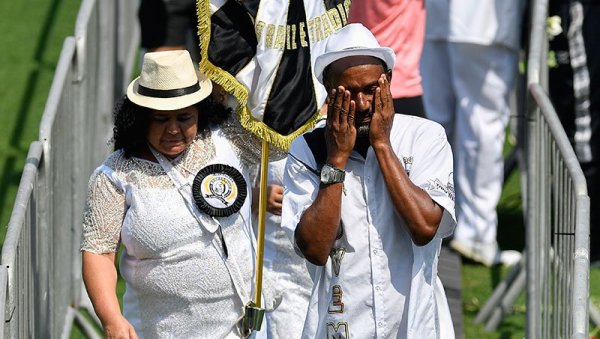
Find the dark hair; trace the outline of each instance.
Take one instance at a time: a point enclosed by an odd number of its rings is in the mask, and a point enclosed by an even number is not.
[[[124,149],[124,156],[128,158],[133,155],[137,154],[147,146],[147,141],[146,137],[148,129],[150,116],[153,110],[149,108],[137,105],[128,99],[125,94],[117,104],[113,113],[114,122],[113,133],[114,151]],[[233,110],[212,98],[214,97],[210,96],[194,105],[198,110],[198,135],[206,135],[212,126],[218,125],[227,120]]]

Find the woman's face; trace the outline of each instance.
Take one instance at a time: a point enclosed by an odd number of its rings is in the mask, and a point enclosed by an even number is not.
[[[197,133],[198,111],[194,105],[188,107],[176,110],[164,111],[156,110],[151,113],[148,129],[147,140],[153,148],[162,154],[170,158],[175,158],[185,150],[193,141]]]

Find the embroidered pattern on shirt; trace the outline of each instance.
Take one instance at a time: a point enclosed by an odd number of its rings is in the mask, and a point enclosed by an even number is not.
[[[349,330],[348,323],[346,322],[339,322],[335,323],[331,322],[326,323],[327,333],[327,339],[348,339],[349,337]]]
[[[445,184],[441,183],[443,182],[437,178],[435,180],[429,179],[429,184],[431,185],[435,188],[439,189],[445,193],[448,197],[454,201],[455,199],[455,195],[454,186],[451,180],[450,180]]]
[[[346,251],[346,249],[342,247],[338,248],[333,248],[330,253],[330,255],[332,266],[334,272],[336,277],[339,276],[342,260]]]
[[[328,313],[330,314],[339,313],[343,313],[344,311],[344,304],[342,300],[343,292],[342,287],[339,285],[334,285],[332,288],[332,293],[331,302],[328,308]]]
[[[404,168],[407,175],[410,175],[411,167],[412,169],[413,160],[413,156],[407,156],[409,157],[402,156],[402,159],[404,164]]]

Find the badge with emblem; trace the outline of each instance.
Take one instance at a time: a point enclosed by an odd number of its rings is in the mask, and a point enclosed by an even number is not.
[[[192,188],[193,196],[196,204],[200,210],[211,216],[218,217],[226,217],[238,212],[241,208],[247,195],[247,185],[243,176],[238,170],[231,166],[223,164],[212,164],[205,167],[199,171],[194,180]]]

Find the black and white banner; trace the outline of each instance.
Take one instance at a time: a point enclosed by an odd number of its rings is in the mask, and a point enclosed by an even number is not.
[[[200,43],[200,68],[211,80],[220,85],[237,100],[241,124],[248,130],[277,147],[287,149],[294,138],[312,127],[318,119],[326,94],[324,89],[314,76],[312,66],[316,57],[324,51],[326,38],[346,25],[351,0],[197,0]]]

